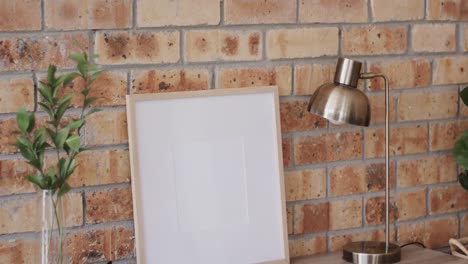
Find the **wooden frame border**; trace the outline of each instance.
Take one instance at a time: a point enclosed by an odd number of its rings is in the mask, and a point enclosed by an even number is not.
[[[148,263],[144,257],[144,250],[142,238],[142,219],[140,216],[141,205],[140,207],[141,200],[140,191],[135,182],[139,182],[139,169],[136,165],[138,161],[138,148],[136,138],[136,128],[134,120],[136,119],[135,106],[137,102],[145,101],[179,99],[200,97],[223,96],[241,95],[265,93],[273,93],[276,121],[275,121],[278,149],[278,169],[280,177],[280,190],[284,247],[285,259],[259,263],[257,264],[289,264],[289,252],[285,194],[284,173],[282,151],[282,139],[280,126],[279,97],[277,86],[267,86],[263,87],[241,88],[218,89],[181,92],[142,94],[127,95],[126,100],[128,129],[129,147],[131,170],[133,209],[135,228],[135,242],[137,263],[142,264]]]

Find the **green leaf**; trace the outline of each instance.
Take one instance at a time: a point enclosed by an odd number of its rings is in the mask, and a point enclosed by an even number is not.
[[[460,92],[460,96],[463,102],[467,107],[468,105],[468,87],[466,87]]]
[[[70,93],[61,100],[57,109],[56,116],[55,115],[56,121],[56,122],[60,122],[60,121],[67,109],[69,105],[71,100],[74,96],[75,95],[74,93]]]
[[[68,136],[69,132],[69,128],[65,127],[58,131],[54,140],[54,143],[57,148],[62,148]]]
[[[64,178],[65,174],[64,172],[66,172],[66,169],[64,169],[64,165],[66,161],[64,158],[62,158],[58,161],[57,165],[59,172],[58,172],[60,177]]]
[[[72,53],[69,55],[69,59],[70,59],[78,63],[87,63],[87,61],[83,53]]]
[[[59,196],[57,197],[60,197],[64,195],[71,190],[71,188],[69,184],[65,182],[66,183],[63,183],[57,195]]]
[[[33,147],[37,149],[39,147],[43,145],[46,141],[46,137],[45,128],[39,128],[34,134]]]
[[[48,133],[50,138],[51,138],[53,142],[55,142],[54,139],[56,138],[56,134],[55,131],[51,130],[53,129],[47,128],[46,129],[47,133]]]
[[[35,124],[35,117],[34,113],[30,113],[28,119],[29,119],[28,121],[28,125],[27,132],[30,133],[31,133],[34,128]]]
[[[26,133],[28,129],[29,125],[29,120],[30,122],[29,116],[24,107],[20,107],[19,111],[17,112],[16,117],[17,125],[21,132]]]
[[[96,108],[92,108],[94,109],[90,109],[85,115],[86,117],[94,113],[102,111],[103,110]]]
[[[67,172],[67,174],[65,180],[69,178],[67,177],[70,177],[74,171],[76,167],[76,164],[75,159],[71,159],[68,165]]]
[[[468,170],[468,130],[467,130],[462,133],[461,137],[457,140],[454,146],[453,153],[453,154],[458,165],[466,170]]]
[[[31,149],[21,145],[17,145],[18,150],[19,148],[20,153],[26,160],[31,161],[35,161],[36,158],[34,153]],[[36,164],[36,162],[33,162],[33,164]]]
[[[84,101],[84,106],[85,108],[92,104],[93,103],[99,98],[95,97],[88,97],[90,98],[86,98]]]
[[[91,72],[95,71],[97,70],[97,66],[94,64],[88,64],[87,69],[88,73]]]
[[[31,174],[26,176],[29,181],[37,186],[42,189],[46,189],[45,188],[43,180],[43,177],[37,175]]]
[[[55,65],[50,64],[48,68],[47,75],[47,80],[49,84],[53,86],[55,83],[56,82],[55,77],[56,70],[57,70]]]
[[[91,82],[92,82],[104,73],[106,72],[103,70],[100,71],[97,71],[92,74],[90,78],[89,78]]]
[[[89,94],[90,88],[85,88],[87,89],[83,89],[81,92],[81,94],[84,94],[82,95],[87,96]]]
[[[83,62],[85,63],[78,63],[77,68],[83,77],[86,78],[88,73],[88,66],[87,62]]]
[[[53,117],[53,113],[52,111],[47,104],[40,102],[38,103],[41,109],[46,112],[49,116],[49,117]]]
[[[54,104],[54,100],[52,98],[52,92],[51,90],[44,87],[37,90],[39,91],[39,92],[45,101],[52,105]]]
[[[468,190],[468,172],[466,169],[465,171],[459,174],[458,177],[459,182],[464,189],[467,190]]]
[[[70,149],[74,151],[75,152],[79,152],[80,144],[80,136],[76,135],[73,135],[67,139],[65,143],[70,147]]]
[[[74,121],[68,124],[67,126],[70,130],[71,131],[72,131],[81,127],[85,122],[85,121],[80,119],[75,121]]]
[[[80,76],[78,73],[74,72],[66,75],[65,76],[63,83],[64,86],[68,86],[74,79]]]

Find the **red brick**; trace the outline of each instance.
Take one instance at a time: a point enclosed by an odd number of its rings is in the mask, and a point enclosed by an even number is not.
[[[461,121],[438,122],[430,125],[429,129],[430,145],[430,151],[439,150],[445,150],[452,149],[455,143],[459,138],[461,134],[464,130],[468,129],[468,121],[464,121],[460,120]]]
[[[342,166],[335,167],[330,170],[330,189],[329,196],[339,196],[364,193],[380,191],[384,190],[385,186],[385,163],[371,163],[367,164],[361,164]],[[394,189],[395,183],[395,162],[391,162],[389,168],[389,178],[390,188]]]
[[[321,64],[309,64],[297,65],[295,66],[294,75],[295,82],[294,91],[294,95],[312,95],[318,87],[324,84],[333,82],[336,67],[335,63],[325,63]],[[364,88],[363,81],[359,79],[358,84],[358,89],[363,90]]]
[[[304,136],[296,137],[294,141],[294,158],[296,162],[296,165],[301,165],[333,161],[357,159],[362,157],[363,145],[362,147],[363,134],[359,131],[348,131],[344,132],[340,132],[331,134],[315,136]]]
[[[328,63],[326,64],[314,64],[296,65],[294,69],[294,75],[295,81],[294,94],[299,95],[312,95],[319,86],[326,83],[332,83],[336,68],[335,64]]]
[[[385,196],[377,197],[370,198],[365,200],[366,221],[367,225],[377,225],[385,223]],[[396,203],[392,196],[390,198],[389,211],[389,218],[390,222],[394,222],[399,216],[399,209],[396,205]]]
[[[432,156],[416,159],[400,160],[398,163],[398,186],[403,188],[436,183],[449,182],[456,180],[457,176],[457,165],[452,155],[444,155],[442,156]]]
[[[462,211],[468,209],[468,203],[466,202],[468,199],[468,192],[459,185],[458,184],[454,186],[444,187],[439,187],[433,188],[430,192],[430,215],[452,212]]]
[[[98,261],[112,261],[129,258],[133,255],[134,249],[134,231],[126,227],[116,226],[111,228],[105,228],[97,230],[83,231],[75,231],[71,232],[66,235],[64,245],[66,254],[70,256],[73,263],[88,263]]]
[[[346,229],[360,227],[362,224],[362,199],[356,199],[352,200],[330,201],[329,212],[330,213],[329,220],[329,230]]]
[[[334,27],[325,27],[323,28],[305,28],[283,29],[275,29],[267,32],[267,57],[270,59],[295,58],[304,58],[317,57],[331,55],[338,55],[338,28]]]
[[[14,1],[8,0],[1,0],[0,3],[1,8],[0,11],[0,31],[10,31],[33,30],[41,30],[41,0],[18,0]]]
[[[127,72],[113,72],[109,71],[104,73],[93,82],[88,97],[95,97],[99,98],[95,102],[91,104],[92,107],[99,106],[108,106],[125,105],[125,97],[127,93]],[[83,104],[84,96],[80,93],[84,89],[85,83],[83,79],[79,77],[74,80],[69,86],[59,90],[58,95],[63,96],[70,93],[75,93],[70,105],[74,107],[81,107]],[[45,82],[46,77],[44,73],[41,79]]]
[[[95,53],[100,54],[96,61],[100,64],[147,64],[174,63],[179,61],[179,47],[180,35],[178,31],[138,31],[134,32],[120,31],[114,31],[110,32],[97,32],[95,40]]]
[[[26,175],[32,174],[36,172],[34,168],[23,160],[0,160],[0,195],[8,195],[22,193],[27,193],[34,192],[34,185],[27,180]]]
[[[138,27],[160,27],[172,25],[179,26],[206,25],[218,25],[220,21],[220,0],[200,0],[196,1],[190,0],[181,0],[177,1],[167,0],[140,0],[136,2],[137,14],[136,19]]]
[[[209,89],[210,85],[210,73],[204,69],[183,69],[179,70],[144,70],[133,72],[132,88],[134,93],[155,93],[179,91],[204,90]]]
[[[128,142],[127,128],[126,111],[104,111],[92,114],[87,120],[84,131],[85,141],[85,145],[92,146],[96,145],[117,144],[124,144]]]
[[[400,192],[397,199],[398,216],[398,220],[401,221],[424,217],[426,216],[427,207],[426,206],[426,189],[416,191]]]
[[[368,22],[367,1],[369,0],[330,0],[326,1],[318,0],[307,0],[303,1],[299,1],[299,21],[303,23],[336,23],[340,22],[345,23],[364,22]]]
[[[290,66],[280,66],[272,68],[223,68],[217,71],[217,88],[241,88],[245,87],[268,86],[274,85],[278,86],[279,95],[282,96],[290,95],[292,88],[292,71]]]
[[[133,219],[132,194],[130,187],[125,187],[121,188],[115,188],[108,190],[90,192],[85,194],[86,205],[86,210],[85,215],[87,224],[115,221],[129,220]]]
[[[292,207],[287,207],[287,225],[288,235],[293,234],[293,212],[294,208]]]
[[[325,236],[320,236],[311,238],[302,237],[289,240],[289,254],[291,258],[296,257],[314,255],[314,254],[323,253],[327,251],[327,244],[326,240],[327,240]]]
[[[296,22],[296,0],[266,0],[268,1],[260,0],[224,0],[224,19],[226,24],[255,24],[278,23],[292,23]]]
[[[448,57],[438,58],[434,59],[434,67],[435,67],[433,79],[433,84],[439,85],[444,84],[453,84],[464,83],[468,82],[468,74],[465,73],[465,70],[468,69],[468,57],[462,56],[457,56],[455,57]]]
[[[400,94],[399,102],[398,115],[399,121],[408,121],[432,119],[455,118],[458,112],[458,90],[433,91],[429,91],[407,92]]]
[[[380,93],[378,94],[367,94],[370,104],[371,112],[371,116],[370,123],[372,124],[385,123],[385,93]],[[396,120],[396,112],[397,110],[396,103],[398,96],[390,93],[389,102],[389,122],[392,122]]]
[[[467,237],[468,235],[468,215],[464,215],[461,219],[460,221],[461,231],[460,237]]]
[[[416,126],[394,127],[390,127],[389,150],[390,156],[412,154],[426,152],[427,148],[427,126],[417,125]],[[366,144],[366,158],[384,157],[385,153],[385,136],[383,128],[374,129],[367,129],[365,138]]]
[[[286,201],[295,201],[304,200],[317,199],[325,197],[326,193],[326,174],[325,169],[316,169],[312,170],[293,171],[285,172],[285,181]]]
[[[423,243],[426,247],[433,248],[437,248],[444,247],[448,245],[448,239],[458,237],[458,221],[457,217],[447,217],[447,218],[427,220],[428,221],[408,224],[403,224],[398,227],[398,243],[403,244],[409,242],[418,242]]]
[[[366,26],[364,27],[355,27],[345,28],[342,33],[342,48],[344,55],[369,55],[392,54],[401,54],[407,51],[407,27],[370,26]]]
[[[292,166],[292,141],[291,137],[283,137],[282,140],[282,142],[283,166],[286,167]]]
[[[60,68],[69,68],[76,64],[68,58],[70,53],[81,51],[74,42],[78,42],[86,50],[88,46],[88,38],[87,34],[79,33],[65,33],[63,34],[51,34],[32,37],[2,37],[0,40],[0,71],[36,70],[46,70],[49,64],[53,64]]]
[[[391,1],[383,0],[371,0],[371,5],[374,21],[398,21],[415,20],[419,20],[424,18],[424,0],[395,0]]]
[[[0,263],[18,264],[29,263],[35,263],[39,260],[41,256],[40,249],[40,243],[38,239],[17,239],[13,240],[6,240],[0,241]]]
[[[185,33],[185,44],[184,48],[185,56],[185,60],[191,62],[218,61],[216,60],[233,61],[237,61],[260,60],[262,57],[262,41],[263,43],[261,32],[254,30],[190,30]]]
[[[8,119],[0,120],[0,153],[10,153],[15,152],[17,151],[15,146],[13,145],[15,144],[17,135],[12,132],[14,132],[19,130],[16,123],[16,118],[13,117]]]
[[[308,101],[289,101],[280,103],[280,112],[282,132],[305,131],[318,129],[322,129],[327,127],[327,120],[318,116],[311,114],[307,111]]]
[[[427,20],[452,20],[456,21],[463,20],[468,20],[468,11],[466,7],[466,2],[463,0],[427,0]]]
[[[132,10],[132,5],[131,0],[116,0],[112,1],[100,0],[69,1],[65,0],[45,0],[45,24],[48,29],[66,29],[64,30],[111,28],[127,28],[131,26]]]
[[[463,51],[468,51],[468,25],[463,25]]]
[[[426,86],[430,85],[431,77],[431,66],[430,61],[423,59],[413,59],[411,60],[401,60],[379,61],[370,63],[369,67],[369,71],[373,73],[383,73],[388,78],[389,84],[389,88],[392,89],[413,88]],[[368,89],[372,91],[384,90],[384,82],[382,78],[374,78],[368,81]]]
[[[329,202],[323,202],[325,203],[313,204],[296,205],[294,208],[294,234],[313,233],[329,231],[330,215],[330,206]]]
[[[16,78],[0,79],[0,113],[6,113],[17,112],[22,105],[27,111],[32,111],[34,108],[34,84],[32,78],[22,77]]]
[[[455,33],[456,29],[455,24],[418,24],[412,26],[412,47],[414,51],[419,52],[447,52],[456,50],[456,38]]]
[[[128,182],[130,181],[130,166],[128,150],[91,150],[80,153],[76,158],[77,167],[72,175],[69,179],[69,184],[74,187],[89,186],[108,184]]]
[[[9,234],[23,232],[40,231],[40,222],[37,217],[41,217],[41,201],[40,197],[34,197],[32,198],[17,199],[9,200],[4,200],[0,202],[0,234]],[[64,221],[65,227],[78,226],[83,224],[83,210],[82,197],[80,193],[69,193],[63,197],[62,199]]]

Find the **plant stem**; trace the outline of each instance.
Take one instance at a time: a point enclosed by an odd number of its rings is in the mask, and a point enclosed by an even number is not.
[[[57,222],[58,234],[58,239],[59,239],[58,243],[59,251],[57,257],[57,264],[62,264],[63,262],[63,244],[62,237],[63,235],[62,224],[60,221],[57,211],[57,205],[52,196],[53,209],[54,209],[55,218]],[[57,200],[62,198],[57,196]]]

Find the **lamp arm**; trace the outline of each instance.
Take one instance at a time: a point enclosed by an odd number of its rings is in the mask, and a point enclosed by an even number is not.
[[[379,77],[383,78],[384,82],[385,90],[385,175],[386,179],[385,192],[385,238],[386,248],[388,251],[389,241],[389,231],[390,233],[389,226],[389,90],[388,79],[385,75],[378,73],[360,73],[360,79],[370,79]]]

